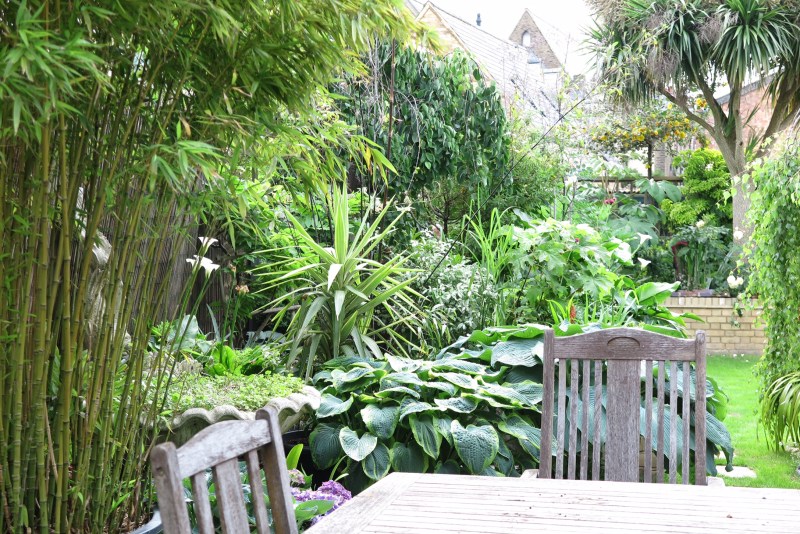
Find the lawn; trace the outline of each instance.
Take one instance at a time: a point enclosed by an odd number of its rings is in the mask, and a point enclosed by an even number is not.
[[[731,434],[735,449],[734,464],[738,466],[747,466],[756,472],[757,478],[725,478],[726,485],[733,486],[788,488],[800,489],[800,477],[795,473],[800,460],[785,451],[777,453],[770,450],[763,432],[758,426],[758,404],[757,381],[753,373],[753,366],[758,360],[757,356],[734,357],[724,356],[710,356],[708,360],[708,375],[714,378],[730,399],[727,416],[724,421]]]

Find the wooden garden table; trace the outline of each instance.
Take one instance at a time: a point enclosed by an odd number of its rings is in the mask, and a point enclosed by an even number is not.
[[[457,532],[505,534],[555,532],[651,532],[682,533],[737,532],[800,533],[800,490],[759,489],[718,486],[693,486],[639,483],[481,477],[448,475],[394,473],[381,480],[308,530],[308,534],[393,533],[453,533]]]

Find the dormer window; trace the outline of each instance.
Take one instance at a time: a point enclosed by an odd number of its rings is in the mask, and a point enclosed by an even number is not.
[[[525,31],[522,35],[522,46],[527,47],[531,46],[531,37],[529,31]]]

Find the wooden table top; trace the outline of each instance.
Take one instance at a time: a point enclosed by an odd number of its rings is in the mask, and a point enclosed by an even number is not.
[[[307,530],[308,534],[393,533],[490,533],[505,534],[555,532],[651,532],[680,533],[739,532],[800,533],[800,490],[793,490],[583,481],[506,478],[426,474],[392,473]]]

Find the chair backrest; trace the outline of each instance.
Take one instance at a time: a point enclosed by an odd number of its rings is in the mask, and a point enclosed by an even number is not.
[[[205,471],[211,467],[216,490],[216,502],[223,532],[233,534],[250,532],[239,466],[240,457],[245,461],[258,533],[270,533],[270,527],[261,474],[262,465],[265,472],[274,528],[277,533],[297,533],[290,486],[277,414],[270,407],[258,410],[255,420],[218,422],[203,430],[178,449],[172,442],[156,445],[151,454],[151,462],[165,534],[189,534],[191,530],[183,483],[184,478],[190,478],[195,513],[201,534],[215,533]]]
[[[665,455],[668,461],[669,483],[676,483],[678,463],[682,465],[681,478],[684,485],[690,482],[690,423],[694,420],[695,465],[695,484],[706,485],[706,360],[705,333],[699,330],[694,339],[680,339],[635,328],[612,328],[575,336],[555,337],[552,328],[545,331],[541,450],[539,478],[548,478],[589,479],[589,465],[592,480],[599,480],[604,466],[604,480],[663,482]],[[690,376],[693,362],[695,377]],[[669,391],[664,390],[668,380]]]

